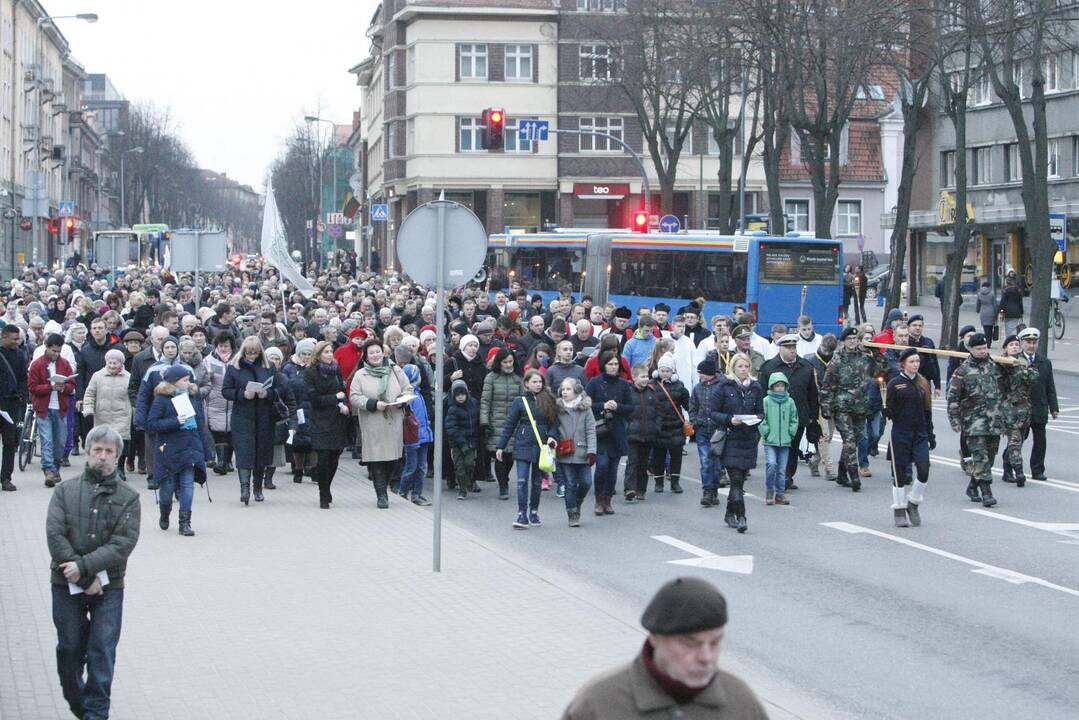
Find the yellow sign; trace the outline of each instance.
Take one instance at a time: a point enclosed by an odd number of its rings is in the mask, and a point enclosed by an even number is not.
[[[16,253],[16,261],[18,265],[25,265],[25,253]]]
[[[938,219],[941,225],[951,225],[955,223],[956,219],[956,201],[954,193],[946,191],[941,191],[938,206]],[[967,215],[967,222],[972,224],[975,220],[974,208],[971,203],[966,203]]]

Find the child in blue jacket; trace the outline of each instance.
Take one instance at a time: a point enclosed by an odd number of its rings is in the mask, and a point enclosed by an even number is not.
[[[432,503],[422,495],[427,466],[428,445],[433,442],[433,434],[425,403],[419,388],[421,376],[418,366],[411,364],[405,364],[402,369],[412,386],[415,396],[410,403],[410,411],[419,423],[418,440],[412,443],[406,442],[404,446],[404,466],[399,488],[399,494],[417,505],[428,506]]]

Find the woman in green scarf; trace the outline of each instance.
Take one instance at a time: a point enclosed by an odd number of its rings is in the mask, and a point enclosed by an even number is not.
[[[400,368],[389,361],[379,340],[372,337],[360,347],[360,361],[354,373],[349,390],[350,403],[359,420],[362,448],[362,461],[366,466],[376,492],[378,508],[388,508],[388,487],[397,464],[403,454],[404,404],[397,401],[412,394],[411,384]]]

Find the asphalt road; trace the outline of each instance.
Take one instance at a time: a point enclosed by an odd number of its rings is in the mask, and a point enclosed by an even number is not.
[[[1079,700],[1079,637],[1073,621],[1079,608],[1079,487],[1074,470],[1079,437],[1079,378],[1057,377],[1063,414],[1049,425],[1048,482],[1030,482],[1022,489],[998,481],[993,485],[1000,504],[988,512],[965,497],[966,478],[958,468],[958,439],[948,428],[943,399],[934,404],[938,440],[920,528],[898,529],[892,524],[890,481],[883,451],[870,462],[874,474],[857,494],[815,477],[802,465],[790,507],[765,507],[763,456],[748,485],[748,533],[742,536],[724,526],[722,509],[701,509],[695,447],[684,460],[685,494],[650,493],[646,502],[630,506],[616,499],[614,517],[594,518],[589,497],[580,529],[567,528],[563,502],[551,491],[544,494],[540,511],[544,527],[512,532],[516,501],[499,502],[494,484],[464,503],[446,495],[445,518],[475,533],[492,548],[586,584],[626,605],[642,607],[662,581],[689,572],[712,578],[725,591],[732,609],[725,663],[763,687],[795,716],[821,718],[1075,718]],[[694,558],[694,549],[721,556],[752,556],[751,574],[671,563]],[[746,565],[745,557],[727,563]]]

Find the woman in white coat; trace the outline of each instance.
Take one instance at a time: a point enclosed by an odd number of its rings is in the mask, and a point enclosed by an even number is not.
[[[106,425],[116,431],[124,441],[123,454],[118,465],[118,472],[121,478],[125,480],[125,460],[130,450],[130,433],[133,411],[128,391],[130,374],[125,368],[125,355],[120,349],[112,349],[105,353],[106,366],[93,374],[87,384],[83,399],[82,414],[87,417],[93,417],[95,426]]]

